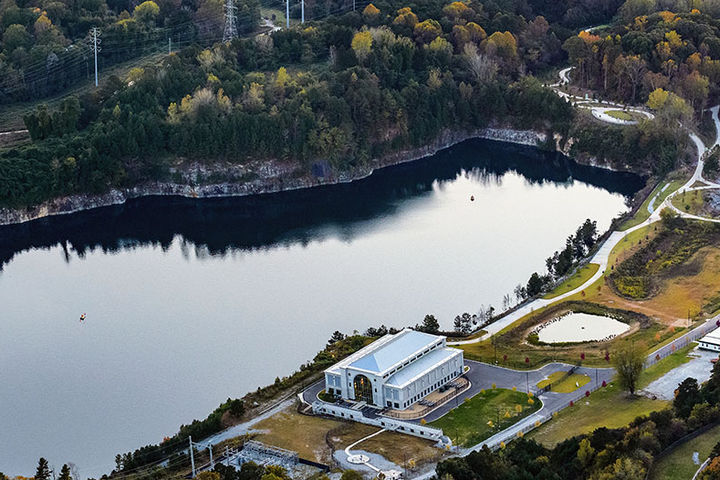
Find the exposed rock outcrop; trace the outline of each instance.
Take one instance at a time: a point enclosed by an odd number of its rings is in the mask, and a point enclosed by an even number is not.
[[[446,130],[433,142],[420,148],[403,150],[373,160],[366,166],[345,172],[323,176],[303,172],[290,163],[269,160],[249,162],[245,165],[218,162],[212,165],[207,165],[197,162],[184,162],[170,169],[174,182],[148,182],[126,189],[113,189],[106,193],[98,195],[80,194],[56,198],[36,206],[18,209],[0,208],[0,225],[17,224],[53,215],[67,214],[100,207],[120,204],[132,198],[147,196],[180,196],[192,198],[203,198],[251,195],[314,187],[319,185],[350,182],[369,176],[377,169],[415,160],[432,155],[443,149],[472,138],[482,138],[518,144],[533,146],[545,140],[545,135],[537,132],[499,128],[488,128],[469,131]],[[321,175],[325,171],[330,169],[320,168]]]

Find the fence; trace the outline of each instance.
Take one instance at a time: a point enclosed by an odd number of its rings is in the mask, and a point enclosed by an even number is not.
[[[442,430],[385,417],[375,417],[373,418],[365,417],[362,412],[350,408],[337,405],[331,405],[316,400],[312,405],[313,413],[321,415],[326,415],[380,427],[389,430],[435,441],[443,441],[444,434]]]
[[[654,364],[673,353],[680,348],[684,348],[693,342],[703,337],[720,326],[720,315],[719,315],[705,321],[705,323],[693,329],[677,339],[664,346],[659,348],[650,354],[646,360],[644,367],[646,368]]]

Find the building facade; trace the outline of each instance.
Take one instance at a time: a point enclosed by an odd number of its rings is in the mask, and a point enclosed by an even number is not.
[[[382,408],[406,409],[426,396],[462,375],[464,366],[463,350],[446,347],[446,337],[427,334],[409,329],[404,329],[396,334],[384,336],[338,363],[325,370],[325,391],[349,401],[362,402]]]
[[[698,340],[699,344],[699,348],[713,351],[720,352],[720,329],[716,329],[705,336]]]

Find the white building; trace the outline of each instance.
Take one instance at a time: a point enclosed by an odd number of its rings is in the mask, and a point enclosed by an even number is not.
[[[720,352],[720,329],[716,329],[700,339],[699,342],[699,348],[714,351]]]
[[[405,329],[394,335],[386,335],[325,370],[325,378],[326,392],[351,401],[363,401],[370,405],[400,409],[405,409],[459,376],[463,374],[464,363],[462,350],[447,347],[445,337],[428,334]]]

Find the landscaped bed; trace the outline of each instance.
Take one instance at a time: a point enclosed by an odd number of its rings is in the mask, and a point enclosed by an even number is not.
[[[537,387],[542,389],[549,386],[551,391],[559,393],[570,393],[590,382],[591,378],[586,375],[578,374],[572,374],[568,375],[566,371],[558,371],[549,375],[547,379],[543,380],[537,384]]]
[[[645,315],[630,311],[617,309],[582,301],[565,301],[540,310],[520,320],[490,339],[478,343],[461,345],[468,358],[491,363],[497,363],[512,368],[535,368],[554,361],[562,361],[573,363],[580,361],[585,365],[598,366],[608,366],[607,352],[613,342],[618,341],[617,338],[608,342],[594,342],[545,345],[540,343],[530,334],[536,327],[568,312],[578,312],[612,317],[630,325],[635,329],[627,335],[619,338],[630,338],[652,340],[663,328]],[[665,339],[667,334],[662,334],[660,341]]]
[[[439,419],[428,425],[443,429],[444,434],[451,438],[454,444],[465,446],[471,446],[479,443],[500,431],[514,424],[518,421],[541,408],[541,401],[522,392],[504,389],[489,389],[481,392],[474,397],[466,401]]]

